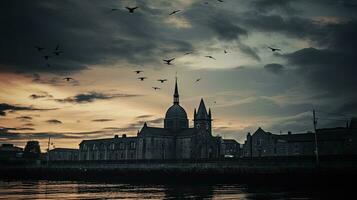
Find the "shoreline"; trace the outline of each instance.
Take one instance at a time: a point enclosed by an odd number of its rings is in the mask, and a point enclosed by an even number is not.
[[[8,164],[0,164],[0,180],[10,179],[23,180],[59,180],[82,181],[112,181],[162,183],[178,183],[182,182],[199,183],[226,183],[261,184],[279,184],[308,185],[312,186],[321,185],[345,186],[357,179],[357,160],[334,161],[322,161],[318,167],[313,160],[293,160],[289,161],[265,160],[242,160],[220,161],[166,161],[168,162],[151,161],[111,162],[112,161],[100,162],[51,162],[47,165],[46,163]]]

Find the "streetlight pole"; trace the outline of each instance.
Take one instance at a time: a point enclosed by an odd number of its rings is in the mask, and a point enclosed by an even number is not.
[[[319,157],[318,146],[317,137],[317,133],[316,129],[317,121],[315,111],[313,108],[313,121],[314,129],[315,143],[315,147],[316,163],[317,167],[319,164]]]

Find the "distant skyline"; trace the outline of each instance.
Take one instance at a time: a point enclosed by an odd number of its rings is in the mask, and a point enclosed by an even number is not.
[[[259,127],[274,133],[301,132],[312,131],[312,109],[317,109],[318,127],[344,126],[349,118],[357,115],[357,72],[355,54],[357,50],[357,2],[352,0],[273,0],[225,0],[221,2],[214,0],[163,0],[53,1],[33,1],[5,0],[0,2],[0,17],[2,24],[0,51],[0,143],[12,143],[23,147],[28,140],[39,140],[43,151],[50,136],[56,147],[68,147],[77,148],[81,140],[99,138],[112,137],[116,134],[135,135],[145,121],[152,126],[163,127],[163,120],[166,110],[172,103],[174,79],[177,73],[180,92],[180,103],[186,110],[192,127],[193,110],[198,107],[200,99],[204,98],[207,107],[211,108],[213,117],[213,134],[243,142],[247,132],[253,132]],[[139,7],[131,13],[126,7]],[[164,61],[174,58],[169,64]],[[162,83],[157,79],[168,79]],[[141,82],[140,77],[146,78]]]

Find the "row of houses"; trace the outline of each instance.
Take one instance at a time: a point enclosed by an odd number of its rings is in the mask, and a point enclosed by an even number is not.
[[[248,133],[244,144],[243,145],[241,157],[261,157],[284,156],[308,156],[315,155],[317,150],[318,154],[322,156],[327,155],[357,155],[357,122],[356,118],[353,118],[348,126],[343,127],[317,129],[316,134],[312,132],[294,134],[290,132],[286,134],[275,134],[267,132],[260,128],[252,134]]]
[[[319,155],[357,155],[357,119],[352,119],[349,126],[343,127],[316,129],[316,136],[314,132],[296,133],[289,132],[285,134],[275,134],[259,128],[252,134],[248,133],[243,144],[238,143],[235,139],[221,139],[219,147],[220,154],[219,158],[238,158],[261,157],[303,156],[315,156],[317,146]],[[112,138],[85,141],[80,144],[80,149],[54,149],[50,151],[51,156],[51,160],[130,160],[143,159],[138,156],[138,143],[135,137],[128,137],[124,134],[122,137],[116,136]],[[154,145],[155,148],[160,148],[160,145]]]
[[[357,121],[354,117],[347,127],[325,128],[316,130],[316,136],[314,132],[298,133],[275,134],[259,128],[252,134],[248,133],[243,144],[238,143],[235,139],[220,139],[219,152],[219,158],[279,157],[286,156],[311,156],[315,155],[317,146],[319,155],[357,155]],[[82,141],[79,149],[59,148],[51,149],[48,153],[41,155],[42,159],[54,161],[73,160],[134,160],[141,159],[138,154],[139,141],[134,137],[128,137],[124,134],[120,137],[117,135],[113,138]],[[23,156],[23,149],[10,144],[3,144],[0,148],[0,159],[9,158],[18,158]],[[34,155],[40,153],[38,142],[34,141],[29,141],[25,148],[28,157],[38,157]],[[153,147],[160,149],[161,146],[153,140]],[[163,160],[166,155],[162,155]]]

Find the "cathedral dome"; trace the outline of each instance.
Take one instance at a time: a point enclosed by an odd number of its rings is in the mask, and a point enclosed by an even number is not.
[[[171,106],[167,111],[165,117],[167,119],[187,119],[187,114],[185,110],[178,104],[175,104]]]
[[[179,131],[179,130],[188,128],[188,120],[186,111],[179,105],[179,96],[177,83],[177,79],[176,77],[175,87],[175,91],[173,97],[173,105],[167,110],[164,121],[164,128],[170,129],[174,131]]]

